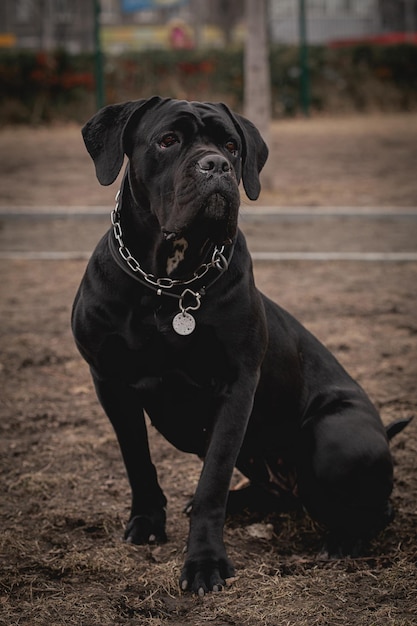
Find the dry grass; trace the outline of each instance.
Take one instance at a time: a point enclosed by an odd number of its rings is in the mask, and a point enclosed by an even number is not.
[[[261,516],[250,515],[228,520],[225,533],[227,548],[237,568],[237,579],[225,592],[201,598],[181,593],[177,585],[188,523],[181,510],[193,491],[201,467],[198,460],[175,451],[151,429],[151,445],[162,484],[168,496],[168,544],[158,547],[135,547],[121,542],[130,494],[115,438],[94,396],[88,370],[75,350],[69,328],[69,309],[85,264],[13,261],[0,264],[2,293],[0,440],[2,488],[0,516],[0,624],[6,626],[186,626],[417,626],[416,540],[417,514],[417,420],[395,440],[396,481],[393,501],[398,512],[393,524],[375,541],[367,558],[323,563],[316,557],[321,543],[320,533],[308,519],[297,514]],[[375,399],[385,422],[416,413],[417,350],[416,297],[417,267],[412,264],[321,264],[288,263],[256,265],[256,279],[261,289],[294,313],[329,346]],[[275,165],[279,190],[273,199],[281,204],[416,204],[416,118],[401,116],[384,125],[364,119],[282,123],[277,129]],[[3,191],[1,203],[108,204],[113,192],[98,189],[76,128],[1,132]],[[272,524],[273,532],[269,539],[256,538],[247,531],[253,523]]]

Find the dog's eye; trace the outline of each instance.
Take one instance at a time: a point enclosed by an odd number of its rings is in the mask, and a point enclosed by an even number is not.
[[[169,133],[165,135],[161,138],[160,145],[163,148],[168,148],[177,143],[179,143],[179,139],[177,135],[174,133]]]
[[[238,148],[236,142],[232,140],[229,140],[225,145],[226,150],[228,150],[233,156],[237,156]]]

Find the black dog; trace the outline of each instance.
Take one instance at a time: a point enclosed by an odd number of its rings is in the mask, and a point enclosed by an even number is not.
[[[285,500],[288,493],[297,496],[311,516],[330,530],[327,549],[330,554],[355,554],[366,540],[390,522],[393,472],[387,434],[377,412],[360,386],[353,381],[327,349],[291,316],[257,290],[244,237],[238,229],[239,183],[241,177],[248,197],[254,201],[260,193],[259,173],[267,159],[268,149],[254,125],[222,105],[154,98],[105,107],[84,126],[83,135],[100,183],[108,186],[118,176],[125,154],[129,160],[118,201],[112,215],[113,227],[101,240],[91,258],[74,304],[73,328],[78,347],[89,364],[99,398],[116,431],[132,490],[132,509],[124,538],[133,543],[165,542],[165,499],[150,457],[144,414],[145,410],[155,427],[176,447],[204,458],[201,476],[192,503],[187,554],[180,581],[181,587],[201,594],[221,589],[234,572],[223,543],[223,528],[231,475],[235,466],[251,481],[251,485]]]

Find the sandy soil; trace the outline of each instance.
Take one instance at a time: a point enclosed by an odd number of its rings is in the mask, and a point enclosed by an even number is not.
[[[163,488],[168,496],[168,544],[156,547],[133,547],[120,541],[129,507],[129,491],[114,434],[95,398],[88,370],[73,345],[68,321],[71,304],[86,261],[44,261],[4,259],[0,261],[1,282],[1,460],[2,490],[0,514],[0,624],[111,626],[116,625],[267,626],[289,625],[406,626],[417,624],[417,549],[415,535],[417,516],[417,419],[393,441],[396,477],[393,500],[397,513],[394,522],[377,538],[364,558],[326,562],[317,558],[322,538],[308,518],[294,513],[262,517],[255,513],[228,519],[225,531],[226,546],[239,574],[235,583],[223,593],[200,598],[180,593],[177,585],[188,522],[182,511],[198,480],[200,461],[175,450],[150,428],[151,444]],[[416,305],[417,263],[284,261],[277,263],[254,263],[258,286],[295,315],[321,339],[368,391],[386,422],[417,413],[417,330]],[[293,206],[379,206],[402,207],[417,206],[417,117],[399,116],[281,122],[274,127],[272,156],[267,178],[273,172],[275,189],[264,192],[260,203]],[[103,205],[111,208],[115,189],[99,188],[76,127],[0,130],[0,207]],[[393,218],[382,220],[344,218],[241,222],[252,250],[304,250],[417,251],[416,219]],[[90,250],[108,224],[107,218],[36,220],[2,218],[0,233],[1,250]]]

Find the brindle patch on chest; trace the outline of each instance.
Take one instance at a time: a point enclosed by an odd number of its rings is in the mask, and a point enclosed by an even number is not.
[[[172,272],[176,270],[185,257],[185,253],[188,247],[188,243],[185,238],[181,238],[174,241],[173,246],[172,254],[168,257],[167,261],[167,265],[166,269],[168,276],[172,274]]]

